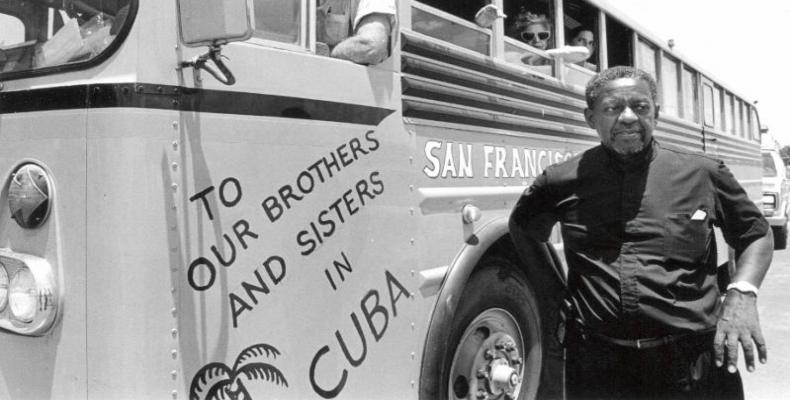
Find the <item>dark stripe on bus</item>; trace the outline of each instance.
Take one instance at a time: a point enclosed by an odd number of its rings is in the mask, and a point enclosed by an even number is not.
[[[251,93],[189,88],[174,86],[137,83],[126,84],[102,84],[69,86],[5,92],[0,92],[0,114],[41,111],[96,108],[141,108],[175,110],[179,111],[294,118],[369,125],[377,125],[396,110],[370,106],[302,98]]]

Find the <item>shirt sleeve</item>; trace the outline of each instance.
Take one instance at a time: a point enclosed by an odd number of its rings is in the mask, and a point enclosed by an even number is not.
[[[390,33],[394,32],[397,22],[397,12],[395,0],[360,0],[356,12],[352,28],[355,32],[359,23],[365,16],[373,14],[383,14],[389,16],[391,29]]]
[[[719,161],[717,167],[713,172],[712,177],[716,193],[716,211],[718,223],[722,229],[726,242],[738,253],[745,249],[751,243],[767,234],[769,230],[769,225],[756,205],[751,201],[746,193],[723,162]]]
[[[517,229],[530,238],[539,241],[544,242],[549,239],[552,229],[558,219],[554,210],[554,203],[545,170],[534,182],[532,185],[525,190],[517,202],[510,216],[509,225],[512,229]]]

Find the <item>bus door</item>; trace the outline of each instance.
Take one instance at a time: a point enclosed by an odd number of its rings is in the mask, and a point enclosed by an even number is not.
[[[255,0],[251,2],[255,29],[250,39],[222,47],[222,54],[236,81],[231,87],[205,72],[189,68],[181,69],[181,85],[186,86],[179,126],[179,187],[185,187],[179,206],[184,210],[183,220],[185,247],[180,288],[182,347],[192,349],[182,361],[190,398],[209,398],[217,375],[226,379],[222,390],[246,394],[245,398],[283,397],[292,398],[382,398],[382,393],[404,393],[412,390],[408,382],[417,380],[418,359],[393,355],[415,354],[420,343],[413,328],[415,277],[407,271],[415,265],[408,201],[414,196],[408,185],[410,138],[402,127],[395,55],[377,66],[365,66],[327,56],[328,45],[315,41],[316,11],[314,2],[295,0]],[[181,61],[187,61],[207,50],[203,47],[183,48]],[[388,379],[381,379],[380,372],[387,371]]]

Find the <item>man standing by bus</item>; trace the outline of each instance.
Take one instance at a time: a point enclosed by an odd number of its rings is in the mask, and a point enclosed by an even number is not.
[[[568,269],[567,301],[569,310],[566,332],[566,387],[569,399],[695,398],[743,399],[743,388],[736,367],[740,341],[748,371],[754,371],[755,350],[762,364],[768,355],[759,324],[756,303],[757,292],[772,259],[772,238],[767,223],[724,164],[703,155],[670,149],[659,144],[652,136],[659,115],[654,78],[642,71],[631,67],[615,67],[600,73],[587,84],[585,120],[599,135],[601,144],[568,161],[548,168],[520,198],[510,218],[511,233],[518,247],[528,240],[546,241],[554,223],[561,222]],[[716,245],[712,226],[720,227],[728,244],[735,250],[736,270],[722,300],[717,281]]]

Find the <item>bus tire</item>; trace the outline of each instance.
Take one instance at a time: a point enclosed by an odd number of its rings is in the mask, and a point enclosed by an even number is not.
[[[537,395],[543,359],[538,304],[524,274],[509,259],[494,257],[483,259],[470,277],[460,299],[448,337],[448,354],[444,361],[442,381],[441,398],[450,400],[473,398],[534,399]]]
[[[781,227],[773,227],[774,245],[774,250],[782,250],[786,249],[788,232],[787,223]]]

